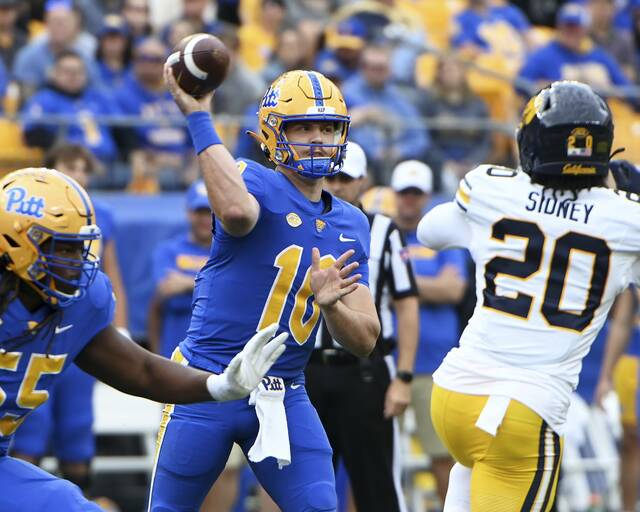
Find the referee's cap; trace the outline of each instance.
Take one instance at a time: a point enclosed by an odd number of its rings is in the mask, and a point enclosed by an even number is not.
[[[433,173],[430,167],[426,164],[417,160],[407,160],[400,163],[394,168],[391,179],[391,186],[394,191],[399,192],[409,189],[414,188],[419,190],[423,193],[428,194],[432,192],[433,186]]]
[[[367,173],[367,158],[361,146],[354,142],[347,142],[346,151],[346,155],[344,159],[343,165],[339,172],[344,174],[354,179],[359,179],[365,177]]]

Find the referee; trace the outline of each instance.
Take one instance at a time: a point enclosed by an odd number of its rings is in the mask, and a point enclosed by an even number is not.
[[[334,465],[341,456],[348,473],[357,510],[364,512],[398,512],[406,510],[400,482],[399,438],[396,417],[404,412],[411,399],[411,382],[418,335],[418,302],[416,285],[402,235],[389,218],[380,214],[368,215],[371,232],[371,241],[369,261],[369,281],[382,327],[380,337],[372,354],[367,359],[361,359],[344,350],[332,339],[324,322],[318,331],[315,347],[306,371],[306,386],[308,394],[320,417],[334,452]],[[344,166],[338,174],[327,179],[327,188],[334,195],[357,206],[366,173],[366,158],[360,146],[349,141]],[[391,305],[397,317],[397,343],[393,336],[394,330]],[[391,352],[398,346],[398,368],[397,372]]]

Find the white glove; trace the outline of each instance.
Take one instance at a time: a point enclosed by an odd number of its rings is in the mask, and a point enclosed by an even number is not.
[[[259,384],[274,363],[286,348],[284,344],[288,337],[288,333],[283,333],[272,339],[279,325],[274,323],[256,333],[246,344],[242,351],[233,358],[223,373],[219,375],[211,375],[207,380],[207,389],[215,401],[227,401],[240,399],[249,395]]]

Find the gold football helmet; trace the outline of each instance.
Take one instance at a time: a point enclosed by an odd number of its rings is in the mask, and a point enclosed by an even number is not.
[[[278,166],[291,169],[306,177],[317,178],[334,174],[338,172],[342,164],[346,149],[346,143],[350,119],[343,96],[335,84],[319,72],[296,70],[285,73],[275,80],[264,95],[258,112],[259,122],[259,134],[249,132],[260,144],[267,157]],[[294,121],[332,121],[335,125],[334,140],[332,144],[310,144],[292,143],[285,137],[284,128],[286,123]],[[333,148],[331,157],[315,156],[320,148]],[[307,147],[311,150],[308,158],[301,158],[297,148]]]
[[[92,242],[100,238],[100,231],[96,224],[93,205],[86,191],[74,180],[57,171],[43,168],[26,168],[7,174],[0,182],[0,267],[15,274],[35,289],[47,303],[60,307],[65,307],[83,296],[95,277],[99,266],[99,258],[91,252]],[[66,245],[82,244],[82,258],[70,257],[69,253],[59,250]]]

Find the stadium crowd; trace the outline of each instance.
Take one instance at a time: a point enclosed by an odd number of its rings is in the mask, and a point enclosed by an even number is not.
[[[453,196],[461,178],[480,163],[517,166],[512,134],[525,98],[556,79],[584,81],[609,100],[616,126],[616,144],[627,148],[626,159],[639,162],[640,60],[640,2],[636,0],[531,1],[471,0],[0,0],[0,171],[63,161],[62,166],[82,165],[91,193],[116,192],[144,197],[186,193],[186,229],[170,240],[144,245],[149,283],[121,282],[119,267],[106,269],[122,299],[129,295],[129,317],[145,317],[141,328],[128,325],[126,312],[120,312],[118,327],[131,330],[136,340],[169,358],[188,327],[195,274],[207,260],[211,238],[211,212],[188,130],[163,78],[163,66],[172,48],[184,37],[201,31],[216,35],[227,45],[233,57],[228,77],[215,94],[211,109],[218,132],[235,157],[267,162],[248,130],[256,130],[256,110],[269,84],[285,70],[316,69],[341,88],[352,118],[349,139],[364,149],[362,203],[367,210],[391,216],[407,244],[403,255],[412,263],[419,306],[419,331],[411,400],[413,407],[404,422],[407,455],[428,456],[416,471],[406,469],[404,487],[424,489],[414,510],[441,510],[452,460],[431,426],[428,401],[434,372],[450,348],[454,347],[475,305],[474,268],[468,253],[460,248],[435,252],[419,244],[415,230],[424,212]],[[619,303],[585,363],[574,411],[574,434],[565,451],[571,463],[562,479],[558,510],[635,510],[640,469],[636,404],[640,355],[640,330],[617,325],[616,318],[638,308],[634,290],[629,291],[627,306]],[[223,479],[202,510],[245,510],[242,497],[255,482],[241,473],[242,455],[233,452]],[[589,419],[603,403],[614,417],[618,407],[605,399],[614,383],[622,404],[622,416],[600,431],[588,428]],[[617,369],[608,367],[607,339],[627,352]],[[109,243],[121,227],[107,214],[98,220]],[[28,442],[17,438],[21,453],[38,460],[47,450],[30,454]],[[81,471],[76,481],[89,486],[85,469],[71,468],[68,478]],[[609,463],[623,454],[622,471],[613,471]],[[261,511],[274,510],[267,497],[262,496]],[[596,461],[587,470],[579,469],[582,458]],[[121,269],[131,263],[119,252]],[[599,444],[614,444],[604,456]],[[140,301],[137,288],[147,288]],[[341,510],[354,510],[347,502]]]

